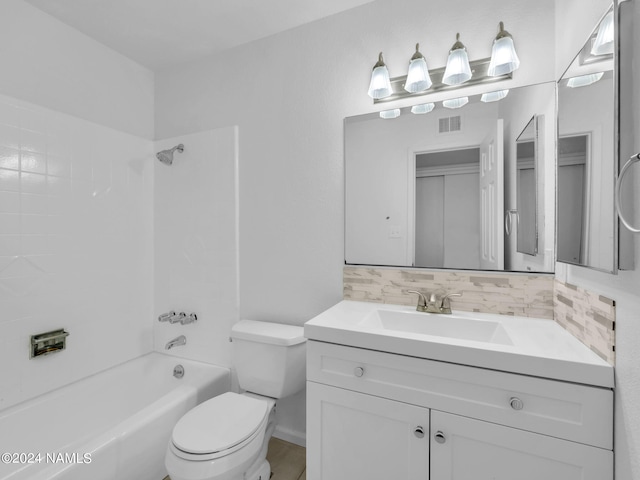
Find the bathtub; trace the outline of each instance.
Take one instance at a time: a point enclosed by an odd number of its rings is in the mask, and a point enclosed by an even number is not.
[[[224,368],[156,353],[151,353],[0,412],[0,480],[161,480],[167,475],[164,465],[164,457],[173,426],[182,415],[202,401],[230,390],[230,372]],[[184,367],[184,376],[180,378],[173,377],[173,369],[178,363]]]

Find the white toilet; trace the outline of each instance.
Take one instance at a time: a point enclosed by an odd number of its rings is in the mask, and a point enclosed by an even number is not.
[[[247,392],[242,394],[227,392],[202,403],[191,410],[180,419],[174,427],[165,458],[165,465],[172,480],[268,480],[270,476],[270,466],[266,458],[268,443],[275,428],[275,399],[283,398],[304,389],[306,376],[306,340],[303,335],[303,327],[246,320],[242,320],[234,325],[231,332],[233,357],[240,387]]]

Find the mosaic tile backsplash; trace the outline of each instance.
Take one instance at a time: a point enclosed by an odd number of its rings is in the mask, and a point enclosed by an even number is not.
[[[415,305],[417,300],[415,295],[407,294],[407,290],[418,290],[426,292],[461,293],[462,297],[451,298],[451,304],[453,309],[466,311],[535,317],[553,319],[553,289],[554,277],[550,275],[534,275],[518,274],[506,275],[487,272],[467,271],[445,271],[346,266],[343,271],[344,299],[405,305]]]
[[[555,296],[554,302],[555,320],[568,331],[613,366],[615,362],[615,301],[579,287],[556,280],[554,288]]]
[[[615,360],[615,301],[577,287],[559,282],[551,275],[507,274],[472,271],[447,271],[358,266],[345,266],[343,272],[343,299],[351,300],[408,305],[415,305],[417,300],[408,290],[431,292],[462,293],[462,297],[451,298],[452,309],[457,310],[553,319],[598,355],[613,365]]]

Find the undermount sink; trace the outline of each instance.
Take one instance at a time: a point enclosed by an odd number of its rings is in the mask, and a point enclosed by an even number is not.
[[[450,338],[506,345],[514,345],[507,333],[499,322],[487,321],[464,318],[454,315],[441,315],[417,312],[398,311],[377,309],[372,311],[361,320],[360,326],[383,330]]]

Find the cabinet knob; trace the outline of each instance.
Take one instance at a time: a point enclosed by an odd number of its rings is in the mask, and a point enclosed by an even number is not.
[[[414,435],[418,438],[422,438],[426,435],[422,426],[417,426],[414,431]]]
[[[434,434],[434,438],[437,443],[443,444],[446,442],[446,438],[443,432],[442,431],[438,431]]]
[[[509,402],[512,409],[517,410],[522,410],[524,406],[524,404],[522,400],[517,397],[511,397]]]
[[[356,367],[354,370],[354,375],[357,377],[362,377],[364,374],[364,368],[362,367]]]

